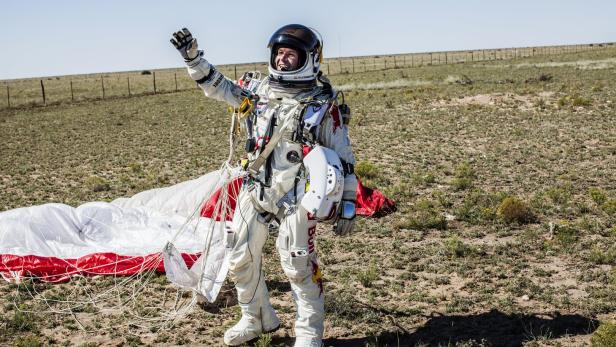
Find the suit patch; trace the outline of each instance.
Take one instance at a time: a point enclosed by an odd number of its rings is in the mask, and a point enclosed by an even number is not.
[[[217,87],[224,78],[225,77],[221,74],[219,74],[219,76],[213,84],[212,86],[215,87]]]

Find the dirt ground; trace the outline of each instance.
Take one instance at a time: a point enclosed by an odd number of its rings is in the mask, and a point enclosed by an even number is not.
[[[325,346],[587,346],[600,323],[616,320],[616,67],[610,62],[615,50],[592,52],[494,62],[397,69],[334,76],[333,83],[343,86],[353,115],[350,131],[358,161],[357,171],[365,185],[379,188],[398,203],[398,212],[382,218],[359,218],[355,234],[342,238],[334,236],[328,226],[319,226],[318,248],[325,279],[326,317]],[[206,99],[198,90],[185,92],[0,111],[0,211],[54,201],[75,205],[94,200],[106,201],[194,178],[215,169],[226,157],[227,106]],[[55,285],[0,283],[0,344],[28,346],[45,345],[97,346],[102,345],[221,345],[223,331],[237,320],[239,311],[231,284],[226,285],[216,303],[196,306],[188,316],[162,329],[136,324],[120,310],[83,306],[73,314],[53,314],[49,310],[62,308],[62,300],[86,294],[84,283],[99,292],[114,287],[114,279],[96,278]],[[284,346],[292,344],[294,311],[289,286],[279,264],[272,237],[266,245],[265,269],[274,307],[284,324],[280,330],[259,340],[256,345]],[[150,306],[164,306],[174,289],[161,274],[151,278],[133,310],[146,310]],[[39,297],[62,298],[48,308]],[[105,189],[94,189],[92,182],[105,183]]]

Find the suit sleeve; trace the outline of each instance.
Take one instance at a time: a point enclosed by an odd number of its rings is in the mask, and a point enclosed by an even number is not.
[[[342,118],[338,110],[337,104],[334,103],[322,123],[320,131],[320,141],[322,145],[335,151],[338,155],[343,163],[347,167],[353,167],[356,163],[353,153],[348,131],[348,127],[342,122]],[[343,199],[355,201],[356,199],[357,180],[355,174],[345,169],[344,190]]]
[[[247,92],[235,84],[233,81],[226,77],[205,59],[201,58],[198,64],[188,67],[188,72],[191,78],[196,81],[199,87],[204,91],[205,95],[216,100],[225,102],[234,107],[238,107],[240,104],[244,96],[247,96]]]

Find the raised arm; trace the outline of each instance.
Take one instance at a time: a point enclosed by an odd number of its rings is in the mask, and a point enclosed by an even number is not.
[[[242,89],[221,73],[203,57],[203,51],[198,49],[197,40],[192,35],[188,29],[184,28],[174,33],[171,42],[180,53],[184,59],[190,77],[203,89],[206,96],[228,103],[234,107],[238,107],[244,97],[249,95]]]

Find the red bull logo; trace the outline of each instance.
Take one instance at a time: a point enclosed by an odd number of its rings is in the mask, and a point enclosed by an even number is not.
[[[315,250],[315,241],[316,229],[316,225],[312,226],[308,229],[308,250],[310,254],[314,252]]]
[[[313,283],[317,284],[320,290],[320,291],[319,295],[323,294],[323,276],[321,270],[316,261],[311,261],[312,267],[312,279]]]

